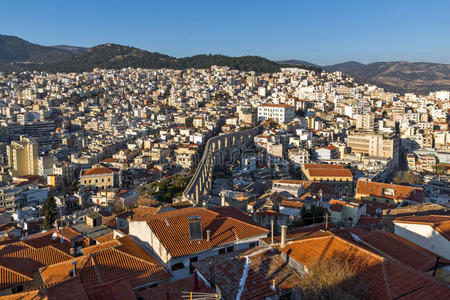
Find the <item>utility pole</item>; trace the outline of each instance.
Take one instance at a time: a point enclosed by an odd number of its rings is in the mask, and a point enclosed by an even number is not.
[[[275,243],[274,242],[274,222],[272,218],[271,223],[271,244]]]
[[[325,229],[328,230],[328,211],[325,216],[326,218],[325,217],[326,221],[326,225]]]

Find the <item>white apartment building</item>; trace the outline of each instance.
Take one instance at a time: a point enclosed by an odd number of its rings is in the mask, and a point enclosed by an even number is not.
[[[290,105],[280,104],[263,104],[258,106],[258,121],[262,121],[268,119],[273,119],[280,123],[288,123],[294,119],[295,115],[295,107]]]

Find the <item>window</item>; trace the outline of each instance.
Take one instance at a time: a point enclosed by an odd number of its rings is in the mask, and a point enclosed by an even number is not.
[[[219,256],[221,254],[225,254],[225,248],[221,249],[219,249]]]
[[[231,246],[227,248],[227,253],[233,252],[233,246]]]
[[[171,270],[174,271],[179,270],[184,268],[184,267],[183,263],[177,263],[173,265],[172,264]]]
[[[249,248],[252,248],[257,246],[257,243],[256,242],[252,242],[249,244]]]

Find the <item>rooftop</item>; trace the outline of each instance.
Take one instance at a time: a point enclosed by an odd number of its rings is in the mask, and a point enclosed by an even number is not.
[[[230,216],[225,213],[224,214],[202,208],[192,207],[162,213],[149,218],[147,222],[151,229],[173,258],[199,252],[223,245],[233,243],[238,240],[267,235],[268,231],[263,228]],[[189,231],[189,216],[200,216],[203,239],[196,241],[191,241]],[[206,229],[211,231],[210,241],[206,241]]]

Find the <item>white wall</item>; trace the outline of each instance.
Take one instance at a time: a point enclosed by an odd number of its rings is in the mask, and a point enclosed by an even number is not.
[[[396,234],[416,244],[437,254],[438,255],[447,259],[450,259],[450,241],[449,241],[430,226],[428,225],[417,224],[399,223],[395,223],[395,234]]]

